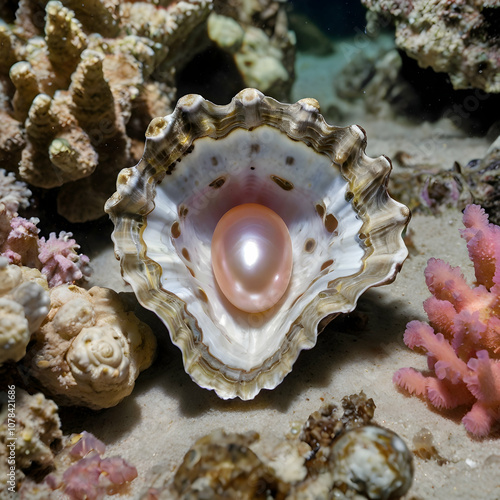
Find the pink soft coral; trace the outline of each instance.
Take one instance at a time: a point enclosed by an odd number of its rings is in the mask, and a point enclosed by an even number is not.
[[[68,467],[61,476],[54,473],[46,477],[45,482],[52,490],[60,490],[72,500],[97,500],[120,491],[120,487],[125,485],[137,477],[137,470],[120,457],[114,457],[102,458],[101,456],[105,451],[105,445],[90,433],[83,431],[80,439],[69,451],[69,456],[79,460]]]
[[[500,227],[488,222],[488,217],[482,208],[476,205],[470,205],[465,208],[463,220],[465,227],[461,232],[462,237],[466,240],[470,258],[474,265],[476,281],[475,287],[469,287],[458,267],[454,268],[440,259],[429,259],[425,274],[426,284],[433,295],[423,303],[430,324],[412,320],[407,326],[404,337],[405,344],[412,349],[422,349],[426,352],[429,369],[434,371],[434,376],[426,376],[411,368],[404,368],[397,371],[393,379],[396,384],[412,394],[426,397],[436,408],[454,408],[463,404],[471,407],[462,421],[466,429],[474,435],[483,436],[489,433],[496,422],[500,421]]]
[[[48,241],[43,236],[39,241],[39,259],[42,265],[41,271],[47,278],[50,288],[65,283],[76,282],[89,275],[89,257],[76,252],[80,248],[72,237],[72,233],[62,231],[57,238],[55,233],[50,233]]]

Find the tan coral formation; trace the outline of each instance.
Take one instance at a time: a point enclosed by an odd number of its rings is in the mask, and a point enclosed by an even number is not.
[[[32,334],[38,329],[48,313],[49,299],[47,281],[38,270],[8,264],[6,258],[0,258],[0,365],[8,361],[18,361],[23,358]]]
[[[0,160],[9,171],[18,168],[21,178],[35,186],[45,188],[64,186],[59,192],[58,211],[73,223],[91,220],[103,216],[103,204],[113,191],[117,172],[122,168],[137,161],[132,141],[142,136],[147,124],[155,116],[167,114],[170,110],[175,71],[188,61],[202,46],[199,42],[203,27],[212,5],[211,0],[190,0],[179,2],[118,2],[114,0],[96,0],[84,3],[69,0],[36,3],[20,1],[14,25],[0,24],[0,115],[3,125],[0,135]]]
[[[10,465],[7,460],[15,454],[15,464],[16,480],[20,482],[24,477],[22,470],[35,467],[45,469],[53,465],[57,446],[61,443],[62,438],[61,423],[57,412],[58,408],[56,404],[40,393],[29,395],[26,391],[11,386],[8,393],[10,400],[15,401],[15,453],[11,455],[9,445],[13,443],[11,433],[12,427],[8,425],[9,405],[3,404],[0,413],[0,496],[6,499],[8,494],[7,487],[8,469]]]
[[[423,67],[432,67],[435,71],[448,73],[454,88],[461,89],[474,87],[492,93],[500,93],[500,59],[498,55],[498,16],[499,6],[496,0],[479,0],[452,2],[445,0],[416,0],[409,2],[402,0],[361,0],[369,10],[367,28],[369,32],[377,32],[377,24],[385,25],[389,22],[394,23],[396,30],[396,44]]]
[[[294,33],[288,29],[288,23],[284,5],[274,0],[243,1],[239,0],[223,1],[214,1],[214,12],[208,17],[208,36],[218,47],[232,55],[236,66],[246,87],[254,87],[271,96],[281,100],[289,99],[294,73],[294,58],[296,41]]]
[[[74,285],[63,285],[51,289],[51,307],[47,319],[35,335],[36,345],[29,351],[26,361],[32,375],[59,404],[87,406],[94,410],[114,406],[131,393],[139,373],[151,365],[155,353],[156,341],[151,329],[134,315],[115,292],[107,288],[94,287],[87,291]]]

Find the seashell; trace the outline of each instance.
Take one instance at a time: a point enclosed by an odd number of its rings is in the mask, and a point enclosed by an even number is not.
[[[144,155],[137,166],[122,170],[117,179],[117,192],[107,201],[105,209],[116,226],[112,235],[124,279],[131,284],[141,305],[156,312],[168,328],[172,340],[181,350],[186,371],[199,386],[214,390],[221,397],[251,399],[262,389],[275,388],[290,371],[301,350],[314,347],[318,334],[334,316],[354,310],[358,298],[367,288],[393,281],[408,253],[401,236],[411,216],[408,208],[390,198],[386,189],[391,163],[387,157],[370,158],[365,154],[366,138],[364,131],[357,125],[341,128],[328,125],[320,113],[317,100],[304,99],[294,104],[282,104],[252,88],[241,91],[227,106],[216,105],[197,95],[188,95],[180,99],[172,115],[154,119],[148,127]],[[246,312],[234,306],[222,292],[214,276],[211,250],[212,236],[219,221],[230,209],[247,203],[263,205],[276,213],[286,224],[292,245],[293,265],[286,291],[273,306],[259,312]]]

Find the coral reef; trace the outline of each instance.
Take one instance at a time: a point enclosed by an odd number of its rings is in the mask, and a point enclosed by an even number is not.
[[[191,0],[180,2],[93,2],[84,8],[80,1],[48,1],[43,13],[43,3],[21,2],[15,14],[14,25],[0,25],[0,116],[4,125],[0,134],[0,159],[7,170],[15,170],[18,166],[21,177],[34,186],[48,188],[63,186],[58,192],[58,211],[72,222],[91,220],[103,215],[104,202],[113,190],[117,172],[138,160],[134,155],[135,137],[141,137],[146,126],[153,116],[164,115],[169,111],[173,93],[175,70],[185,64],[203,45],[200,40],[211,5],[211,0]]]
[[[29,351],[23,363],[29,368],[29,373],[59,404],[88,406],[93,409],[107,408],[115,405],[132,392],[135,381],[140,372],[151,365],[155,353],[156,341],[149,327],[137,319],[115,292],[106,288],[94,287],[87,291],[74,285],[61,285],[50,290],[50,310],[46,320],[34,336],[36,343]]]
[[[15,455],[16,481],[21,481],[24,477],[24,472],[30,469],[46,469],[53,466],[56,452],[61,443],[62,435],[57,408],[53,401],[46,399],[44,395],[40,393],[30,395],[22,389],[10,389],[15,391],[15,441],[13,441],[11,432],[12,428],[8,426],[7,412],[8,407],[5,403],[0,411],[0,496],[5,493],[7,472],[4,468],[9,466],[7,460],[9,456],[9,444],[15,442]]]
[[[494,93],[500,92],[500,60],[498,56],[498,3],[494,1],[485,1],[475,0],[467,2],[450,2],[446,0],[416,0],[409,2],[402,0],[361,0],[369,10],[367,32],[377,32],[376,23],[387,25],[387,20],[395,25],[396,32],[395,36],[396,44],[423,67],[432,67],[435,71],[448,73],[454,88],[461,89],[473,87]]]
[[[285,100],[289,99],[294,73],[295,47],[296,42],[294,33],[288,29],[288,21],[284,6],[281,2],[274,0],[262,0],[251,2],[240,0],[223,1],[214,0],[214,11],[208,18],[208,36],[219,48],[232,55],[235,64],[242,77],[245,86],[257,88],[263,92],[278,99]]]
[[[468,205],[464,212],[463,220],[465,228],[461,233],[466,242],[470,258],[474,266],[476,285],[470,288],[458,267],[454,268],[440,259],[430,259],[425,272],[426,282],[432,296],[423,303],[430,324],[419,321],[412,321],[407,325],[404,340],[408,347],[426,352],[429,369],[435,373],[427,376],[411,368],[402,368],[395,373],[394,382],[409,392],[424,397],[438,409],[447,409],[465,405],[469,408],[462,421],[467,431],[477,436],[486,436],[500,419],[500,227],[488,222],[488,217],[483,209],[476,205]]]
[[[7,361],[19,361],[24,355],[32,334],[38,329],[48,313],[49,297],[46,279],[36,270],[9,264],[5,258],[0,257],[0,365]]]
[[[332,405],[328,405],[310,416],[303,428],[274,447],[258,454],[254,450],[259,438],[256,433],[236,434],[217,430],[199,439],[186,455],[172,478],[165,480],[161,477],[156,478],[155,484],[144,493],[143,499],[230,498],[269,498],[294,500],[313,498],[398,498],[406,493],[411,485],[413,477],[412,457],[403,441],[395,433],[371,423],[376,405],[362,393],[342,399],[343,415]]]

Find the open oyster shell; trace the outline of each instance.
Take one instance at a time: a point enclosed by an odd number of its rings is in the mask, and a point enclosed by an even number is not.
[[[113,239],[124,278],[131,284],[141,304],[157,313],[168,328],[172,341],[182,350],[185,369],[199,386],[215,390],[220,397],[251,399],[263,388],[271,389],[277,386],[290,371],[301,350],[314,347],[319,332],[335,315],[353,310],[360,294],[370,287],[391,282],[408,254],[401,235],[410,217],[408,208],[390,198],[386,189],[391,164],[387,157],[372,159],[365,155],[366,136],[358,125],[342,128],[328,125],[319,112],[319,104],[313,99],[304,99],[294,104],[283,104],[253,89],[245,89],[226,106],[215,105],[198,95],[188,95],[180,99],[172,115],[154,119],[148,128],[144,156],[136,167],[122,170],[117,180],[117,191],[108,201],[105,208],[115,224]],[[229,208],[248,202],[263,204],[279,214],[287,225],[293,245],[293,272],[287,292],[274,307],[261,313],[246,313],[233,307],[222,294],[214,280],[211,263],[211,237],[218,221]]]

